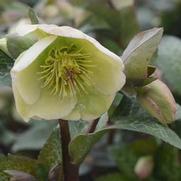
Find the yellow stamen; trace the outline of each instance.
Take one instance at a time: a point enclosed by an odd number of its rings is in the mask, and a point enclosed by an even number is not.
[[[37,73],[40,75],[40,80],[42,83],[42,88],[48,88],[49,91],[50,89],[50,94],[53,95],[58,95],[61,97],[68,96],[66,95],[74,96],[77,94],[87,93],[86,88],[92,84],[90,76],[92,75],[92,70],[91,70],[94,66],[92,61],[90,55],[86,54],[82,52],[82,49],[76,50],[77,48],[73,45],[69,46],[71,47],[63,47],[60,49],[55,48],[50,51],[48,56],[43,65],[40,65],[40,67],[41,71]]]

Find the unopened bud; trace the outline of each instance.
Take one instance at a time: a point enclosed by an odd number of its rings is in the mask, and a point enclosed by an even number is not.
[[[137,95],[138,100],[143,107],[144,108],[154,117],[158,119],[162,124],[167,124],[172,122],[175,120],[176,110],[176,103],[172,94],[168,87],[161,81],[159,80],[157,80],[143,87],[138,90]]]
[[[140,158],[139,158],[135,166],[134,171],[137,176],[141,179],[143,179],[148,178],[151,174],[153,170],[154,164],[153,157],[151,156],[145,156]]]

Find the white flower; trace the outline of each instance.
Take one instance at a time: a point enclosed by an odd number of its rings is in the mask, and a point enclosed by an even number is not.
[[[104,47],[91,37],[76,29],[65,26],[59,27],[55,25],[28,25],[16,28],[16,33],[20,36],[36,35],[37,41],[29,48],[26,51],[22,52],[16,60],[11,72],[13,89],[17,110],[26,121],[33,117],[49,120],[54,119],[79,120],[92,120],[99,117],[108,110],[115,96],[116,92],[122,88],[125,82],[125,76],[123,72],[124,65],[119,57]]]

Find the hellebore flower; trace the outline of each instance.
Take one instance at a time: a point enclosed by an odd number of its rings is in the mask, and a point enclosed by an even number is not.
[[[23,37],[35,34],[37,39],[31,46],[20,54],[16,60],[11,72],[13,89],[17,110],[24,120],[28,120],[31,118],[36,118],[49,120],[53,119],[78,120],[91,120],[99,117],[108,110],[115,96],[116,92],[122,88],[125,82],[125,76],[123,72],[124,65],[119,57],[102,46],[94,39],[76,29],[65,26],[59,27],[55,25],[27,25],[16,30],[17,35]]]

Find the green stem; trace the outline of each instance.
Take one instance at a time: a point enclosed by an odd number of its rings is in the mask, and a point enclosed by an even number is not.
[[[76,165],[71,162],[71,157],[70,159],[69,151],[68,147],[71,140],[70,135],[69,126],[68,121],[64,120],[59,120],[60,134],[61,138],[62,150],[63,167],[64,181],[79,181],[79,165]]]

